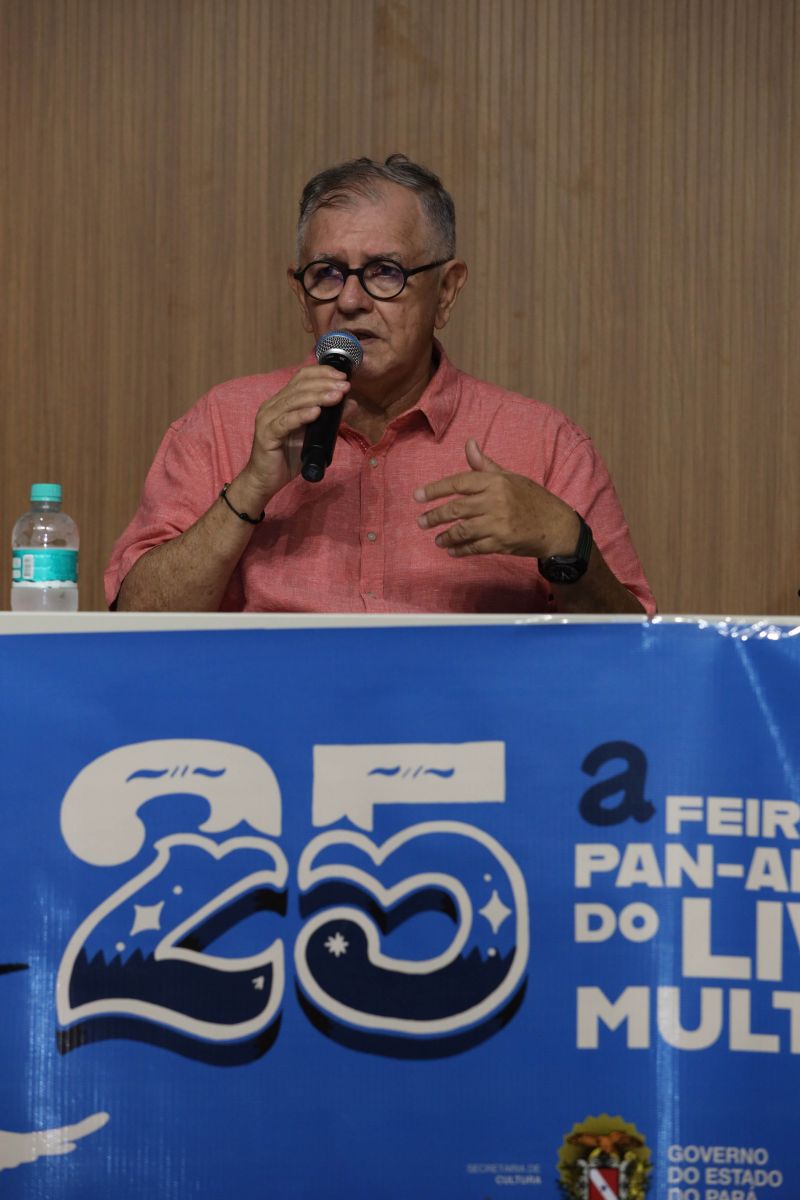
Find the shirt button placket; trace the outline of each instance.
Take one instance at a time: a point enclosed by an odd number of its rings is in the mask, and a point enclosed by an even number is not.
[[[384,547],[384,457],[372,454],[365,459],[361,480],[361,558],[360,589],[367,611],[373,606],[373,602],[383,597]]]

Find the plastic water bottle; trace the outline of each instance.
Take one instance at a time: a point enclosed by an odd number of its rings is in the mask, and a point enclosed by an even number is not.
[[[12,567],[11,610],[19,612],[75,612],[78,608],[78,562],[79,530],[71,517],[61,511],[62,488],[60,484],[38,483],[31,486],[31,510],[23,514],[15,524],[12,535]]]

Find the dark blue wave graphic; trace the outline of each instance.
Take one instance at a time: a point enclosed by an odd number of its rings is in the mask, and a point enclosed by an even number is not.
[[[424,1021],[442,1019],[474,1007],[499,987],[508,972],[514,956],[513,948],[507,955],[485,958],[477,948],[437,971],[424,975],[392,971],[369,962],[364,931],[355,922],[337,919],[317,929],[308,944],[307,961],[317,983],[329,995],[348,1007],[374,1015]],[[338,956],[325,944],[337,935],[347,943],[347,951]]]

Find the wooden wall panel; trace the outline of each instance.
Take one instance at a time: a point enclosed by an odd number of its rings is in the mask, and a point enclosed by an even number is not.
[[[112,542],[132,512],[150,459],[167,424],[214,381],[295,361],[307,348],[283,274],[292,258],[296,199],[308,174],[342,157],[403,151],[438,169],[457,200],[460,245],[472,275],[445,341],[465,368],[565,409],[591,433],[611,468],[663,612],[800,613],[800,550],[798,276],[800,261],[800,9],[796,0],[277,0],[0,0],[0,244],[5,304],[0,364],[1,418],[0,528],[8,533],[34,479],[59,478],[82,531],[82,607],[102,607],[100,579]],[[0,597],[8,596],[7,553],[0,569]]]

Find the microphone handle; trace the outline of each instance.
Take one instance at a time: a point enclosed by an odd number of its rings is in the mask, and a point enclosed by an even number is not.
[[[344,400],[335,405],[323,408],[319,416],[306,427],[301,457],[302,466],[301,471],[303,478],[309,482],[320,482],[324,476],[326,469],[332,463],[333,449],[336,439],[344,405]]]
[[[306,427],[301,455],[301,474],[305,480],[312,483],[321,481],[332,460],[334,447],[342,415],[344,404],[343,400],[336,405],[322,408],[319,416]],[[353,367],[351,360],[341,353],[336,351],[325,354],[320,360],[320,365],[332,366],[350,378]]]

